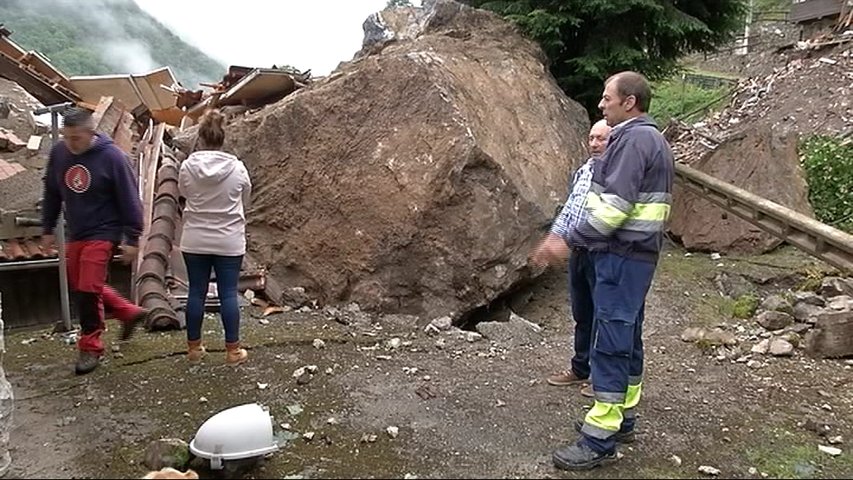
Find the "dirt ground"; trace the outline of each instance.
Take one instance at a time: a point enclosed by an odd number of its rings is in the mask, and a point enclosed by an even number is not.
[[[763,282],[762,291],[787,289],[820,270],[808,258],[791,249],[757,258],[723,258],[723,267],[706,255],[688,256],[676,249],[665,254],[648,302],[645,332],[647,367],[636,443],[619,451],[624,456],[613,465],[577,475],[554,470],[549,457],[555,447],[576,437],[571,425],[590,403],[573,388],[549,387],[542,379],[566,363],[570,342],[565,280],[560,271],[545,275],[533,288],[530,302],[516,313],[544,327],[540,344],[510,348],[484,339],[469,343],[466,331],[429,336],[408,317],[351,315],[356,320],[348,326],[334,320],[345,315],[325,310],[277,315],[262,324],[257,311],[246,311],[243,335],[252,355],[248,364],[234,369],[222,365],[221,333],[214,319],[205,324],[207,343],[214,350],[200,366],[190,366],[182,356],[183,332],[138,335],[91,375],[77,378],[72,372],[73,346],[42,331],[17,332],[8,337],[5,364],[16,398],[12,478],[140,478],[146,470],[141,463],[146,444],[162,437],[190,438],[205,419],[224,408],[256,401],[268,406],[277,425],[287,422],[300,436],[288,442],[277,426],[282,448],[244,478],[414,477],[679,478],[700,476],[698,466],[718,467],[723,477],[853,477],[853,458],[847,444],[838,445],[844,452],[835,458],[817,449],[828,442],[814,433],[815,422],[830,425],[830,434],[853,442],[853,367],[849,361],[813,361],[798,350],[794,358],[767,358],[757,370],[731,360],[717,360],[713,354],[680,340],[681,331],[690,326],[752,324],[723,317],[713,279],[717,271],[746,272]],[[306,364],[319,367],[309,384],[299,385],[291,373]],[[385,432],[388,426],[398,426],[400,435],[393,439]],[[393,337],[402,340],[398,350],[385,347]],[[303,406],[304,412],[291,416],[287,406]],[[376,435],[375,443],[362,443],[364,434]],[[305,432],[317,432],[311,442],[300,437]],[[314,348],[314,339],[323,339],[326,348]]]

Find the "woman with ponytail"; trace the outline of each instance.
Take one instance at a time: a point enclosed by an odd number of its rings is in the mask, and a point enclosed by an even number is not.
[[[221,151],[225,140],[224,115],[214,108],[206,112],[201,119],[198,134],[198,150],[191,154],[181,165],[179,177],[180,194],[185,200],[180,248],[187,266],[189,289],[186,310],[188,357],[189,361],[199,361],[205,354],[201,333],[205,303],[212,269],[215,274],[226,343],[226,364],[236,365],[245,361],[249,354],[241,347],[239,337],[240,316],[237,287],[243,258],[246,250],[245,213],[250,198],[251,182],[245,165],[236,156]]]

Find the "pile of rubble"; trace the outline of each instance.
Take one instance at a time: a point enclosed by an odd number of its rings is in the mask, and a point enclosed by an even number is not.
[[[805,175],[800,165],[798,146],[800,137],[816,134],[853,137],[853,50],[849,42],[853,41],[853,31],[838,36],[830,43],[806,43],[792,53],[774,53],[777,61],[786,63],[768,75],[742,79],[734,90],[727,107],[692,125],[675,120],[663,131],[671,144],[676,160],[757,195],[809,216],[813,216]],[[692,194],[681,192],[677,186],[670,231],[690,250],[760,254],[771,250],[781,243],[778,238]]]
[[[842,44],[831,50],[788,60],[784,66],[765,76],[741,79],[735,88],[728,106],[700,122],[690,125],[676,121],[667,127],[665,132],[672,145],[676,160],[689,164],[700,159],[723,143],[739,135],[747,125],[765,124],[774,129],[789,130],[802,135],[821,134],[853,135],[853,48]],[[853,42],[853,31],[842,38]]]
[[[743,363],[752,368],[759,368],[765,365],[761,358],[767,355],[782,357],[794,356],[798,349],[804,350],[811,356],[821,358],[840,358],[853,356],[853,345],[849,340],[853,334],[853,278],[826,277],[817,292],[798,291],[788,295],[770,295],[761,303],[757,314],[747,324],[722,325],[712,329],[692,327],[685,330],[681,337],[684,342],[694,342],[713,348],[713,354],[719,362],[729,360],[735,363]]]

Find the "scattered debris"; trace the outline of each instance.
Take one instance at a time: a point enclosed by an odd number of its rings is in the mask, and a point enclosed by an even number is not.
[[[761,309],[770,312],[783,312],[790,315],[793,313],[793,306],[789,300],[781,295],[770,295],[760,305]]]
[[[842,295],[853,296],[853,278],[830,277],[826,277],[822,280],[822,284],[817,293],[822,296],[829,299]]]
[[[291,311],[290,307],[284,306],[270,306],[265,309],[262,315],[265,317],[276,314],[285,313]]]
[[[832,445],[836,445],[844,443],[843,442],[843,436],[839,435],[837,436],[831,437],[827,439],[828,443]]]
[[[426,326],[425,331],[427,333],[438,333],[449,330],[453,327],[451,317],[447,316],[442,316],[444,317],[437,318],[433,320]]]
[[[375,443],[378,439],[377,435],[373,434],[368,434],[366,433],[362,435],[361,439],[361,443]]]
[[[716,476],[720,475],[721,471],[718,469],[710,466],[706,466],[704,465],[699,467],[698,468],[698,472],[701,473],[712,476]]]
[[[761,326],[768,330],[773,331],[781,330],[793,324],[794,322],[792,315],[778,311],[765,311],[758,315],[756,320]]]
[[[309,442],[315,437],[315,432],[306,432],[302,434],[303,439],[304,439]]]
[[[820,452],[826,453],[834,457],[837,456],[841,455],[842,451],[841,449],[835,447],[831,447],[822,445],[819,445],[818,448]]]
[[[312,344],[315,349],[324,349],[326,345],[324,341],[321,339],[314,339]]]
[[[68,416],[58,420],[57,422],[57,426],[60,427],[64,427],[69,425],[77,421],[77,417],[75,416]]]
[[[291,416],[296,416],[300,414],[304,411],[304,409],[301,405],[297,404],[293,404],[295,405],[290,405],[286,407],[288,412]]]
[[[682,460],[679,456],[675,455],[670,456],[670,460],[673,464],[674,466],[679,467],[682,465]]]
[[[770,339],[765,339],[752,347],[751,352],[758,354],[763,354],[761,355],[767,354],[770,348]]]
[[[393,439],[397,438],[399,434],[399,428],[395,426],[390,426],[388,427],[387,427],[386,431],[389,437]]]
[[[793,355],[794,351],[794,346],[788,341],[784,339],[780,338],[775,338],[770,342],[769,347],[769,353],[774,356],[780,357],[785,356],[789,356]]]
[[[258,382],[257,384],[257,388],[260,390],[264,390],[268,388],[270,384],[266,383],[262,383]]]
[[[0,128],[0,151],[16,152],[28,146],[28,143],[23,141],[13,132],[4,128]]]
[[[747,367],[753,369],[758,369],[763,367],[764,365],[763,363],[757,360],[752,359],[747,362]]]
[[[31,135],[27,142],[26,147],[28,151],[32,154],[39,152],[42,142],[43,137],[39,135]]]
[[[205,404],[208,403],[208,398],[203,396],[199,398],[199,403]]]
[[[735,334],[731,332],[716,328],[710,330],[703,327],[689,327],[682,332],[681,339],[686,342],[693,343],[703,342],[711,346],[717,346],[721,345],[732,346],[737,345],[739,342]]]
[[[424,400],[428,400],[436,397],[436,395],[432,389],[429,385],[423,384],[416,388],[415,392],[420,398]]]

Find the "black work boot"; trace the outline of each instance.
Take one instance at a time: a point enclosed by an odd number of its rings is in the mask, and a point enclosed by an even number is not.
[[[138,325],[145,322],[150,312],[149,310],[141,310],[138,314],[134,316],[131,320],[122,324],[122,329],[119,337],[120,341],[126,341],[130,339]]]
[[[553,453],[552,458],[555,467],[562,470],[588,470],[601,465],[615,461],[617,457],[615,452],[607,453],[600,453],[596,452],[586,445],[579,442],[558,449]]]
[[[89,373],[94,370],[99,366],[100,361],[100,357],[90,352],[85,352],[81,351],[77,362],[75,366],[75,371],[77,375],[81,375]]]
[[[626,432],[620,431],[616,433],[614,438],[617,443],[627,444],[635,442],[635,432],[632,430]],[[575,428],[576,432],[581,433],[584,422],[583,420],[576,420],[575,424]]]

